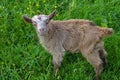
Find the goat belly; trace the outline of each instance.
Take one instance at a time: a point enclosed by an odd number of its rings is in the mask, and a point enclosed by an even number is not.
[[[79,52],[80,50],[79,45],[80,47],[80,41],[78,39],[71,37],[67,37],[65,40],[64,44],[63,44],[66,51],[75,52]]]

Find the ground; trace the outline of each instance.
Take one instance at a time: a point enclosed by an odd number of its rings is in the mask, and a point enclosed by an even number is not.
[[[73,54],[69,54],[69,52],[65,55],[64,60],[60,69],[60,70],[57,75],[53,76],[52,56],[40,45],[35,31],[33,26],[23,21],[22,16],[26,15],[30,17],[37,14],[41,14],[46,13],[44,14],[49,14],[55,9],[57,10],[57,14],[55,18],[53,19],[58,20],[79,19],[86,19],[91,20],[97,24],[98,25],[104,27],[109,27],[114,29],[115,33],[111,36],[103,40],[105,43],[105,48],[108,54],[107,58],[108,60],[108,64],[103,73],[102,74],[102,80],[120,80],[120,0],[62,0],[10,0],[12,1],[5,0],[1,0],[0,3],[0,80],[92,80],[94,76],[95,72],[94,74],[93,68],[80,53]]]

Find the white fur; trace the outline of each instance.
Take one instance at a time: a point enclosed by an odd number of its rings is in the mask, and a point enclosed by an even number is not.
[[[46,22],[45,22],[48,18],[44,15],[41,16],[43,17],[39,17],[39,15],[35,15],[32,19],[34,25],[35,24],[36,25],[36,29],[39,33],[40,35],[44,35],[46,31]],[[35,22],[35,23],[34,24],[34,22]]]

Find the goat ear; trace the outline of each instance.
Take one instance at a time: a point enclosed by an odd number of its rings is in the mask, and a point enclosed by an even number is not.
[[[32,22],[31,18],[27,17],[28,16],[23,16],[23,18],[26,22],[31,23],[32,23]]]
[[[49,22],[56,14],[56,10],[55,10],[48,16],[49,18]]]

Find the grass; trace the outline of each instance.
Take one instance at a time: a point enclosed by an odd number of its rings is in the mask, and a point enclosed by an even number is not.
[[[81,54],[71,54],[67,53],[64,58],[64,60],[60,69],[59,73],[55,76],[53,76],[52,56],[46,51],[45,51],[39,43],[36,33],[32,25],[27,24],[23,21],[22,16],[23,15],[33,16],[33,15],[41,13],[49,14],[50,13],[55,9],[57,10],[57,14],[55,18],[53,19],[58,20],[65,20],[73,18],[76,19],[76,18],[81,19],[88,19],[93,21],[98,25],[105,27],[110,27],[114,29],[115,30],[115,34],[110,37],[104,39],[106,51],[108,52],[108,65],[105,70],[102,74],[102,80],[120,80],[120,1],[118,0],[63,0],[65,1],[59,0],[10,0],[12,1],[5,0],[1,0],[0,3],[0,80],[92,80],[94,75],[93,67],[87,62],[85,58],[83,58]]]

